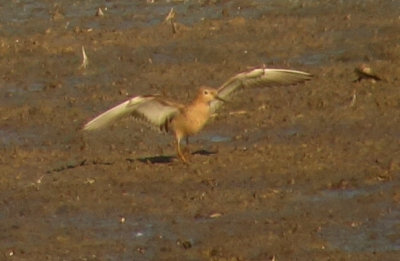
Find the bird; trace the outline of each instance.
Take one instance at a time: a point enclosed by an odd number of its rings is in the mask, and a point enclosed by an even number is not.
[[[358,78],[352,82],[359,82],[364,79],[368,79],[374,82],[383,80],[382,79],[382,78],[378,76],[370,66],[366,64],[361,64],[354,69],[354,71]]]
[[[172,133],[175,137],[175,145],[177,154],[184,164],[189,162],[183,153],[181,147],[181,143],[182,139],[186,139],[186,143],[189,144],[189,137],[194,135],[201,131],[208,121],[213,113],[223,104],[227,102],[229,97],[241,90],[256,87],[264,87],[278,85],[292,85],[310,80],[314,76],[306,72],[296,70],[282,69],[255,68],[251,70],[240,73],[230,78],[218,88],[203,86],[198,89],[196,97],[190,102],[186,104],[179,103],[159,95],[143,95],[135,96],[102,113],[86,123],[83,127],[84,132],[96,130],[111,124],[119,119],[129,116],[142,120],[157,128],[163,132]]]

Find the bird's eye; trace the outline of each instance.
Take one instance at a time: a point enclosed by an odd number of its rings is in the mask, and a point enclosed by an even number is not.
[[[204,95],[208,95],[208,91],[206,89],[204,92]]]

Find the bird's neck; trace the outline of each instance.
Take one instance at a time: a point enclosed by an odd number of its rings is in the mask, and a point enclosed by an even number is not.
[[[191,103],[187,106],[187,110],[199,117],[201,117],[208,118],[210,113],[210,103],[203,100],[204,99],[198,98]]]
[[[199,96],[197,97],[192,101],[190,105],[196,105],[209,106],[211,102],[212,101],[209,101],[205,99],[203,98],[205,97]]]

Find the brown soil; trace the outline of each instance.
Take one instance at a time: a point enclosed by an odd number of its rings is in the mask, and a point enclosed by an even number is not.
[[[137,10],[110,1],[104,17],[95,17],[95,7],[79,18],[68,12],[69,2],[53,4],[40,0],[29,21],[2,23],[0,36],[1,73],[0,86],[0,260],[399,260],[400,256],[400,142],[400,33],[399,4],[390,0],[359,1],[271,1],[265,10],[266,1],[226,1],[166,4],[160,1],[150,5],[142,1]],[[191,165],[185,165],[176,159],[171,137],[154,132],[128,118],[99,132],[84,135],[80,129],[88,119],[133,95],[162,93],[182,101],[190,100],[197,87],[204,85],[217,87],[232,75],[262,64],[268,67],[299,69],[316,75],[312,81],[295,86],[249,90],[219,111],[218,116],[198,135],[191,139]],[[170,25],[162,22],[167,12],[159,12],[157,22],[147,24],[152,8],[161,7],[166,10],[175,5],[177,12],[177,33],[173,34]],[[364,80],[355,83],[354,68],[363,63],[370,65],[383,81]],[[80,68],[82,44],[89,58],[87,69]],[[202,10],[216,13],[215,17],[200,19]],[[19,9],[23,4],[9,1]],[[123,26],[135,20],[137,25]],[[36,10],[45,16],[34,16]]]

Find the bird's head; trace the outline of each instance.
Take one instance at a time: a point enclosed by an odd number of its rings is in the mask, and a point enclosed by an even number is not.
[[[198,94],[197,99],[208,103],[214,100],[219,100],[225,102],[225,100],[218,96],[218,92],[216,89],[208,87],[201,87],[199,90]]]

